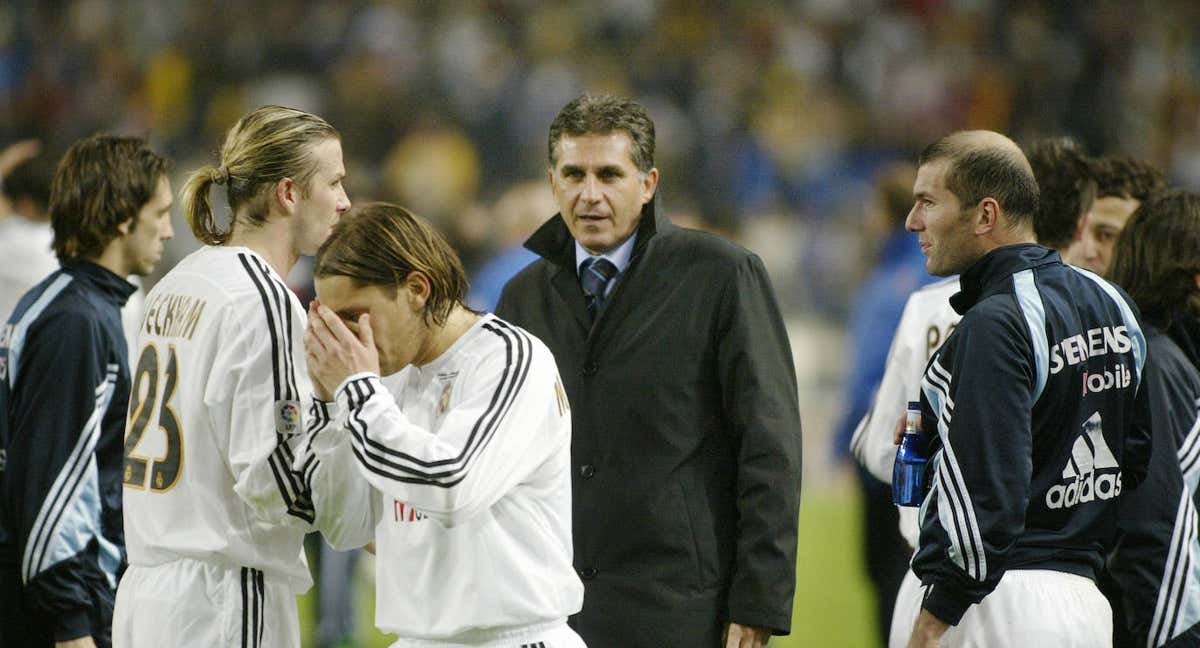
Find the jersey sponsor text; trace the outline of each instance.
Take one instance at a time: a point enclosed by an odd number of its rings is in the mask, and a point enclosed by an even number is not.
[[[1085,397],[1089,393],[1099,393],[1113,388],[1122,389],[1133,385],[1132,371],[1122,363],[1118,363],[1114,366],[1100,373],[1094,373],[1084,372],[1082,380],[1082,393]]]
[[[416,522],[425,520],[426,516],[415,508],[403,502],[397,500],[393,500],[393,514],[395,522]]]
[[[1051,348],[1051,361],[1050,374],[1057,374],[1066,366],[1073,366],[1090,358],[1111,353],[1128,353],[1132,346],[1125,324],[1112,327],[1107,326],[1089,329],[1085,334],[1077,334],[1061,340]]]

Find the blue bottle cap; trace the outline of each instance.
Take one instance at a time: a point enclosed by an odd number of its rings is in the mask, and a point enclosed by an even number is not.
[[[909,401],[908,404],[908,410],[921,410],[920,401]]]

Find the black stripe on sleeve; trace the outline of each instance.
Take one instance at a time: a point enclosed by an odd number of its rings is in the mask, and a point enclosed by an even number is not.
[[[304,482],[303,476],[291,469],[291,462],[286,459],[281,449],[286,448],[286,444],[280,439],[279,444],[268,458],[268,463],[276,480],[277,486],[288,513],[307,522],[312,523],[315,518],[315,512],[311,499],[311,493]]]
[[[273,369],[272,375],[274,388],[274,400],[281,400],[282,389],[280,382],[281,371],[279,362],[280,356],[279,349],[280,345],[271,304],[266,290],[258,278],[245,253],[239,253],[239,258],[248,275],[259,292],[268,321],[268,326],[271,338]]]
[[[242,648],[250,648],[249,641],[249,602],[248,579],[248,568],[242,566],[241,571],[242,618],[242,629],[241,644]]]
[[[1163,644],[1171,638],[1171,633],[1176,623],[1185,598],[1186,586],[1185,580],[1190,570],[1190,555],[1189,548],[1195,537],[1194,524],[1191,528],[1185,527],[1185,532],[1180,536],[1176,545],[1176,559],[1170,568],[1168,580],[1165,586],[1169,594],[1165,610],[1163,611],[1164,621],[1159,629],[1157,646]],[[1192,516],[1184,515],[1184,524],[1189,525],[1195,520]]]
[[[483,328],[494,333],[504,340],[506,349],[505,367],[488,407],[476,422],[461,453],[457,457],[433,461],[424,461],[388,447],[369,437],[367,427],[356,408],[350,413],[349,422],[353,437],[357,442],[353,448],[360,461],[369,469],[387,478],[403,482],[438,485],[447,487],[455,485],[463,479],[472,459],[488,445],[505,414],[510,410],[528,375],[531,364],[532,344],[524,333],[498,320],[493,321],[502,326],[492,326],[492,322],[486,323]],[[376,392],[369,377],[347,384],[351,403],[363,403]],[[424,470],[420,467],[438,467],[452,464],[459,465],[440,472]],[[406,461],[419,467],[397,463],[393,459]],[[414,476],[408,478],[400,473]]]
[[[303,479],[295,473],[281,456],[279,449],[281,444],[268,458],[268,462],[276,481],[277,487],[286,507],[287,513],[310,523],[314,521],[315,517],[310,493],[298,480]]]
[[[259,573],[257,569],[250,569],[250,583],[252,603],[252,613],[251,642],[254,648],[259,648],[259,634],[258,630],[261,622],[261,600],[260,593],[258,589],[257,579]]]
[[[258,268],[263,282],[268,288],[275,304],[283,342],[283,348],[284,398],[288,400],[299,399],[299,393],[295,380],[295,362],[293,351],[292,311],[290,298],[291,292],[289,288],[274,276],[261,259],[254,258],[253,262]]]
[[[280,287],[260,261],[245,253],[239,253],[238,257],[248,275],[258,291],[267,317],[272,349],[272,376],[275,401],[286,395],[290,401],[294,388],[294,373],[292,369],[290,354],[292,342],[290,331],[282,328],[285,320],[282,313],[287,312],[290,316],[290,308],[281,308],[280,291],[287,287]],[[291,470],[294,457],[284,438],[276,431],[276,446],[268,460],[279,491],[289,514],[311,523],[315,518],[310,495],[301,476]]]
[[[383,457],[367,448],[362,448],[367,455],[380,463],[419,477],[415,483],[424,483],[443,478],[452,477],[465,471],[473,457],[489,443],[503,416],[510,408],[528,373],[529,361],[523,339],[516,338],[515,361],[513,340],[493,330],[506,341],[506,367],[487,410],[476,422],[462,453],[456,458],[428,462],[415,459],[372,441],[372,448],[382,450],[389,454],[405,459],[422,466],[438,466],[458,462],[460,466],[441,472],[430,472],[398,464]],[[358,417],[359,429],[364,440],[371,441],[365,436],[366,426]],[[445,485],[454,485],[461,481],[460,477]]]
[[[257,637],[256,646],[261,646],[265,621],[265,613],[266,609],[265,602],[265,597],[264,576],[262,570],[256,570],[255,579],[255,583],[259,606],[260,614],[257,629]]]

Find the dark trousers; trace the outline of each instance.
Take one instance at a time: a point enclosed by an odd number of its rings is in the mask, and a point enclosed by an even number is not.
[[[886,646],[894,607],[898,590],[907,570],[912,550],[898,531],[898,513],[892,500],[891,485],[880,481],[856,463],[858,480],[862,497],[862,529],[864,564],[876,598],[876,615],[877,645]]]

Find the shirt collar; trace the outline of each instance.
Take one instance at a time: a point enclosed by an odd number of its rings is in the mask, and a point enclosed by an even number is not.
[[[62,267],[73,276],[82,278],[96,287],[99,291],[108,296],[119,306],[123,307],[131,295],[138,290],[138,286],[119,276],[107,268],[91,261],[76,259],[70,259],[61,263]]]
[[[1049,264],[1062,263],[1059,253],[1055,250],[1031,243],[1025,243],[999,247],[988,252],[960,275],[960,291],[950,298],[950,304],[958,314],[963,315],[979,300],[995,291],[997,287],[1014,274],[1026,269]]]
[[[607,259],[614,264],[619,274],[629,265],[637,236],[637,230],[615,249],[601,255],[593,255],[576,241],[575,246],[575,264],[577,275],[581,270],[582,264],[588,259],[594,256]]]

